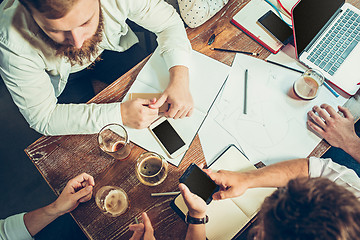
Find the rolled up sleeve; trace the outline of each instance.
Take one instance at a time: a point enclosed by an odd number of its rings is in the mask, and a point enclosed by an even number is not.
[[[25,53],[21,55],[13,52],[2,46],[0,50],[1,63],[0,72],[7,87],[16,105],[31,127],[40,133],[46,135],[90,134],[96,133],[105,125],[109,123],[118,123],[122,124],[121,111],[119,102],[106,104],[57,104],[57,98],[49,76],[46,72],[41,59],[37,59],[34,55],[28,56]]]
[[[19,213],[21,214],[14,215],[7,218],[3,220],[0,220],[0,239],[3,240],[29,240],[33,239],[26,227],[23,218],[25,214],[26,213]]]

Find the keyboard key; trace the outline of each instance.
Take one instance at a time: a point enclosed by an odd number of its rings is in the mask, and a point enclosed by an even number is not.
[[[340,56],[345,59],[355,47],[356,46],[358,42],[357,41],[353,41],[344,52],[344,53]]]
[[[358,34],[355,39],[358,41],[360,41],[360,36]]]
[[[331,70],[328,72],[331,76],[333,76],[335,72]]]
[[[319,66],[319,65],[321,61],[318,59],[317,59],[314,64],[318,66]]]
[[[310,60],[311,62],[315,62],[315,58],[311,58]]]
[[[333,65],[338,68],[339,68],[341,64],[337,62]]]
[[[329,63],[325,66],[324,71],[326,71],[326,72],[330,70],[331,64],[332,63]]]
[[[320,63],[322,64],[319,65],[320,68],[323,68],[326,64],[326,62],[324,61]]]
[[[360,23],[360,15],[356,20],[356,22]]]

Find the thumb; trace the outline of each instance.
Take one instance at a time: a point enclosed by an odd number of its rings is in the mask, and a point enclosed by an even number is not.
[[[167,96],[163,94],[162,94],[160,98],[154,103],[151,103],[149,106],[149,107],[154,108],[160,108],[165,102],[167,98]]]
[[[213,197],[214,200],[220,200],[229,198],[233,197],[232,191],[231,187],[230,189],[224,190],[219,190],[218,192],[214,193],[212,197]]]
[[[192,193],[191,193],[189,189],[185,184],[181,183],[180,182],[179,187],[180,191],[185,201],[188,202],[188,200],[190,197]]]
[[[84,197],[90,193],[92,192],[93,187],[91,186],[86,186],[88,187],[84,188],[73,194],[75,200],[77,201]]]

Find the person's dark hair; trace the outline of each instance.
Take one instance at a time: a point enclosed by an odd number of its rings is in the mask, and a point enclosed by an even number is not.
[[[49,19],[56,19],[64,17],[69,11],[72,7],[77,1],[78,0],[19,0],[21,4],[23,4],[28,10],[28,11],[32,12],[32,9],[35,9]]]
[[[258,215],[258,224],[252,230],[250,235],[255,239],[259,240],[333,240],[358,239],[360,235],[360,203],[353,193],[329,180],[324,178],[303,178],[289,181],[286,187],[280,188],[265,200]]]

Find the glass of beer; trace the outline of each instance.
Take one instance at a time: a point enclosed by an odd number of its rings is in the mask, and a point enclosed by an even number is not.
[[[125,213],[129,208],[130,204],[129,203],[128,197],[124,190],[118,187],[114,186],[102,186],[97,192],[95,196],[95,201],[98,207],[107,215],[112,217],[116,217],[121,215]]]
[[[146,185],[150,186],[154,186],[158,185],[164,181],[167,176],[168,170],[168,164],[166,160],[160,155],[154,152],[146,152],[142,154],[141,154],[137,160],[135,169],[136,175],[140,182]]]
[[[122,126],[118,124],[112,123],[114,124],[109,124],[103,127],[98,134],[98,139],[99,147],[106,153],[112,156],[116,159],[120,160],[124,160],[130,155],[131,151],[128,134],[125,128]]]
[[[293,89],[295,94],[300,98],[304,100],[310,100],[315,98],[318,94],[319,89],[321,85],[322,85],[324,81],[324,77],[322,73],[319,71],[315,69],[310,69],[306,71],[294,82]]]

